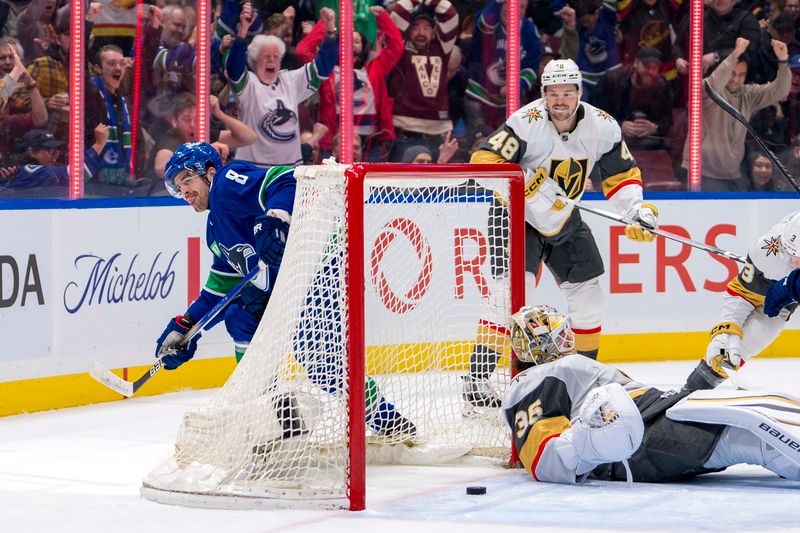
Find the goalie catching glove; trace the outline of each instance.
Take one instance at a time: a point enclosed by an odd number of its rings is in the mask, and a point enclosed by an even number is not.
[[[187,343],[184,344],[184,338],[195,322],[189,315],[179,315],[171,320],[157,341],[155,356],[157,358],[161,357],[165,370],[174,370],[192,358],[196,351],[198,339],[202,336],[199,332]]]
[[[625,461],[633,455],[641,444],[644,433],[644,425],[640,412],[631,398],[620,384],[612,383],[591,389],[580,409],[577,417],[571,422],[572,427],[563,433],[562,437],[570,441],[577,456],[564,462],[576,464],[576,475],[583,475],[599,465],[621,461]]]
[[[715,326],[711,331],[711,340],[708,346],[705,358],[708,365],[720,376],[727,377],[727,371],[733,370],[737,370],[744,364],[745,360],[742,354],[742,346],[743,330],[739,325],[732,322],[723,322]]]
[[[641,203],[633,205],[623,217],[630,222],[625,229],[625,234],[628,239],[639,242],[651,242],[656,238],[655,234],[647,230],[656,229],[658,225],[658,210],[653,204],[647,203]]]

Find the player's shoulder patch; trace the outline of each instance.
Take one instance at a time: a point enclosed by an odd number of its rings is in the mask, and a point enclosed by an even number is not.
[[[769,257],[773,255],[777,256],[781,250],[781,237],[778,235],[764,235],[760,241],[759,244],[761,250],[764,250],[765,255]]]
[[[547,119],[547,113],[543,99],[538,99],[522,107],[510,116],[519,122],[519,124],[527,126],[534,127],[538,124],[546,123]]]
[[[544,120],[544,116],[543,112],[539,109],[535,107],[531,107],[531,108],[527,110],[523,113],[522,118],[527,120],[529,122]]]
[[[602,119],[613,122],[614,120],[609,113],[601,109],[595,109],[595,114]]]
[[[616,119],[606,111],[585,102],[580,102],[580,104],[583,108],[584,116],[600,127],[604,124],[610,126],[618,126]]]
[[[781,242],[781,235],[782,231],[779,223],[778,225],[774,226],[761,236],[751,247],[748,253],[748,260],[753,266],[753,271],[756,276],[765,278],[767,280],[775,280],[780,279],[790,272],[792,268],[788,257],[782,249]]]
[[[603,110],[582,102],[581,104],[584,109],[584,120],[588,122],[588,136],[594,136],[607,142],[612,146],[622,140],[621,129],[616,119],[607,112]]]

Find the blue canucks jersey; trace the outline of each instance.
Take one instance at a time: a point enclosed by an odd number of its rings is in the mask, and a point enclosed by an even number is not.
[[[209,213],[206,231],[206,244],[214,255],[210,274],[199,298],[190,306],[188,313],[196,319],[201,317],[245,275],[258,265],[259,258],[255,248],[254,227],[256,218],[273,209],[292,213],[296,184],[293,167],[285,166],[272,167],[266,170],[242,161],[235,161],[218,169],[213,178],[209,196]],[[270,279],[274,279],[277,274],[277,267],[269,266]]]

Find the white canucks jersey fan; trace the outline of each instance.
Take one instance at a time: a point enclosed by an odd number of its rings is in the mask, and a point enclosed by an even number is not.
[[[604,195],[630,224],[626,228],[626,236],[635,241],[652,241],[656,236],[645,229],[657,227],[658,211],[654,205],[643,202],[640,170],[622,138],[619,124],[608,113],[581,101],[582,75],[575,62],[567,59],[550,61],[545,68],[541,78],[543,97],[519,109],[472,154],[471,163],[518,163],[526,172],[525,198],[526,240],[526,270],[537,274],[541,260],[548,267],[565,295],[579,353],[595,359],[598,353],[603,295],[599,280],[604,271],[603,261],[591,232],[578,211],[564,199],[581,200],[593,169],[598,169]],[[497,333],[505,322],[505,317],[483,317],[465,391],[465,400],[476,406],[497,406],[499,399],[488,387],[487,381],[505,344],[505,338]],[[493,276],[501,278],[506,274],[506,258],[493,253]],[[495,243],[504,236],[492,235]],[[503,209],[500,199],[494,209]]]
[[[521,463],[535,480],[571,484],[590,479],[653,482],[686,480],[740,463],[760,465],[785,478],[800,480],[800,461],[796,448],[800,433],[792,424],[800,420],[799,400],[783,394],[756,395],[752,390],[745,393],[682,390],[665,392],[639,383],[612,367],[577,354],[568,318],[549,306],[525,307],[513,316],[510,324],[512,345],[518,359],[515,364],[521,372],[511,381],[502,403],[503,417],[511,429]],[[769,416],[776,413],[787,424]]]
[[[711,339],[704,358],[688,378],[687,386],[694,389],[713,388],[728,378],[728,372],[739,370],[750,358],[759,354],[778,337],[797,304],[797,293],[796,284],[785,278],[790,274],[793,281],[797,279],[797,269],[800,265],[800,210],[786,216],[757,239],[748,252],[747,261],[738,274],[728,284],[719,321],[711,330]],[[765,299],[771,289],[773,296],[771,306]]]

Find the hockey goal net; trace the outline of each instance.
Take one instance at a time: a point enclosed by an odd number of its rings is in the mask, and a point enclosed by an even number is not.
[[[476,341],[503,350],[505,316],[523,304],[523,176],[517,165],[326,165],[297,168],[297,192],[287,248],[273,294],[255,336],[237,369],[208,405],[185,413],[178,434],[174,455],[145,478],[141,494],[156,501],[213,507],[281,507],[304,506],[363,509],[365,504],[365,461],[382,463],[435,464],[471,453],[509,459],[510,436],[497,407],[474,406],[464,398]],[[489,378],[489,385],[501,396],[510,375],[508,349]]]

